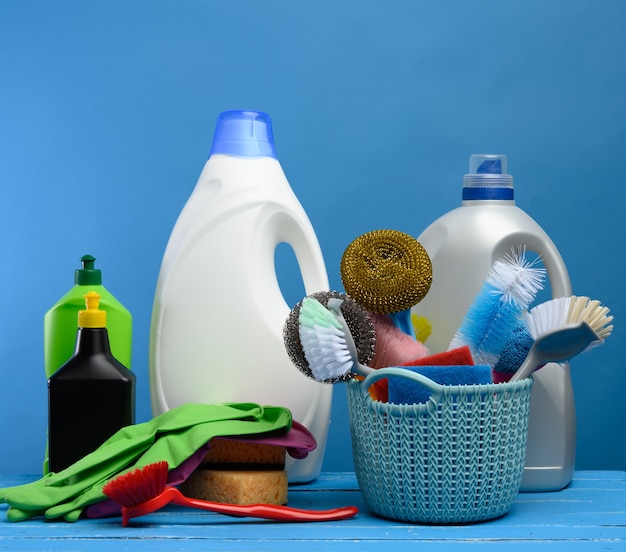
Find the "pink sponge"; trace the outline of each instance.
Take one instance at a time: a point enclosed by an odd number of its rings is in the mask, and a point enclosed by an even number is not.
[[[396,327],[389,316],[370,312],[370,317],[374,325],[376,340],[376,347],[374,356],[368,365],[373,368],[377,369],[385,367],[402,365],[408,362],[425,357],[429,355],[429,350],[420,342],[405,333]]]

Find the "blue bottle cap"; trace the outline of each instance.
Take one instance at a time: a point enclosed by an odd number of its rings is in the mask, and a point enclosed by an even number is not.
[[[511,175],[507,174],[507,159],[505,155],[495,154],[475,154],[470,157],[470,172],[463,177],[463,200],[514,200],[514,192],[513,179]]]
[[[210,155],[217,154],[223,154],[241,157],[271,157],[276,158],[271,119],[267,113],[257,111],[241,110],[231,110],[220,113],[217,119]]]

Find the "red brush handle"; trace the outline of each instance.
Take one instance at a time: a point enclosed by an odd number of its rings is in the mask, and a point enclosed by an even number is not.
[[[253,517],[279,521],[298,522],[329,521],[347,519],[355,516],[358,512],[358,508],[352,506],[325,510],[315,510],[299,509],[281,505],[265,504],[242,505],[212,502],[185,497],[176,487],[167,487],[162,493],[153,499],[134,506],[122,508],[123,526],[127,525],[129,519],[147,514],[155,511],[170,503],[237,517]]]

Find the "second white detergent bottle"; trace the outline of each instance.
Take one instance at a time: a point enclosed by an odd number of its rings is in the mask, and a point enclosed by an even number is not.
[[[290,309],[281,291],[276,272],[275,255],[277,246],[284,242],[292,247],[301,272],[293,275],[303,282],[306,294],[329,289],[329,284],[322,252],[310,221],[288,182],[276,156],[270,115],[257,111],[225,111],[218,116],[209,158],[190,197],[179,216],[166,247],[157,284],[152,315],[149,358],[152,410],[155,415],[187,402],[211,403],[247,402],[288,407],[294,419],[306,426],[316,439],[318,447],[304,460],[287,459],[286,469],[290,483],[311,481],[320,474],[326,444],[332,399],[332,386],[317,383],[299,372],[288,357],[281,333]]]
[[[462,204],[434,222],[417,238],[431,257],[433,268],[433,281],[428,294],[413,310],[416,314],[425,316],[432,325],[432,334],[425,343],[433,353],[447,350],[469,307],[480,290],[493,263],[521,247],[540,256],[546,269],[552,297],[570,296],[572,292],[570,279],[563,260],[555,245],[542,228],[527,214],[515,205],[513,179],[507,172],[506,156],[487,154],[470,156],[470,172],[464,176]],[[565,487],[573,478],[575,455],[575,407],[569,364],[557,364],[551,363],[535,373],[531,401],[526,460],[521,491],[553,491]]]

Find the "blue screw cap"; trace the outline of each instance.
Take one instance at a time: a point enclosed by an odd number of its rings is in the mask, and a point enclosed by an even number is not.
[[[462,200],[514,200],[514,194],[513,179],[511,175],[507,174],[507,159],[505,155],[495,154],[475,154],[470,157],[470,172],[463,177],[463,189]]]
[[[271,157],[276,158],[271,119],[267,113],[247,110],[231,110],[223,112],[218,116],[210,155],[217,154],[223,154],[241,157]]]

